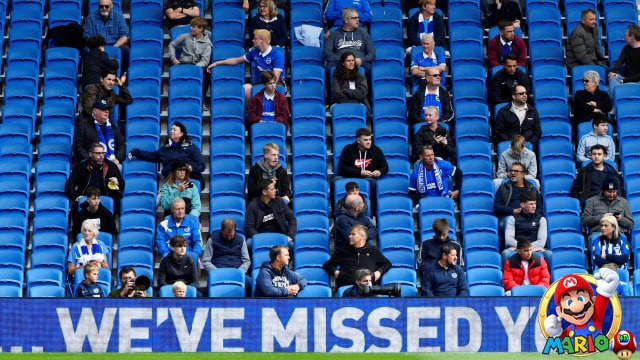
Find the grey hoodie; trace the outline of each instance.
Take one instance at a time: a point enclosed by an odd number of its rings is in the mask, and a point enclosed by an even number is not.
[[[537,165],[536,154],[532,151],[526,148],[525,147],[519,157],[517,156],[510,147],[501,154],[499,161],[498,168],[496,177],[500,179],[507,179],[508,171],[514,162],[520,162],[526,167],[527,171],[524,177],[534,179],[537,177]]]

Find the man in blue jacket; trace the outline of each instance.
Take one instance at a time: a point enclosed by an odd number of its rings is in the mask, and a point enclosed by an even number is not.
[[[270,249],[270,262],[264,262],[261,267],[256,282],[255,297],[294,297],[306,286],[307,282],[305,278],[301,275],[292,271],[288,267],[290,258],[288,246],[279,245],[275,246]]]
[[[202,241],[200,231],[200,226],[198,218],[191,215],[185,214],[185,201],[181,198],[177,197],[172,200],[171,205],[171,214],[163,219],[158,225],[156,236],[156,246],[159,254],[164,257],[170,253],[169,240],[176,235],[180,235],[187,239],[187,252],[194,258],[198,258],[202,252]]]
[[[357,224],[364,225],[367,229],[367,238],[370,241],[376,238],[377,232],[375,226],[367,216],[363,210],[365,204],[360,195],[351,194],[346,197],[343,209],[339,213],[338,217],[336,219],[334,228],[335,230],[335,247],[345,247],[349,246],[349,237],[352,227]]]
[[[456,264],[457,258],[457,250],[450,244],[443,244],[440,251],[440,256],[438,260],[427,265],[422,273],[421,284],[421,291],[423,296],[453,297],[468,296],[468,288],[466,280],[466,275],[462,267]]]

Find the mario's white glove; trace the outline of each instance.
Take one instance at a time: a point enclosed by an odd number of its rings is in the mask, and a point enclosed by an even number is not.
[[[608,298],[612,297],[616,290],[618,286],[619,282],[619,276],[617,271],[607,268],[600,268],[598,272],[594,276],[597,285],[596,292],[601,295]]]
[[[545,319],[544,324],[545,330],[551,338],[552,337],[557,337],[561,335],[563,331],[562,326],[562,318],[561,318],[556,315],[550,315]]]

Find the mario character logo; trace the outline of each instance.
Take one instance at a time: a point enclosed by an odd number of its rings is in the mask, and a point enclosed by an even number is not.
[[[581,356],[588,355],[609,350],[609,345],[620,325],[621,317],[620,304],[615,292],[619,283],[619,277],[617,271],[607,268],[601,268],[594,276],[585,274],[572,274],[566,275],[551,285],[541,300],[538,317],[540,327],[547,340],[542,354],[548,354],[552,352]]]
[[[614,336],[612,343],[612,350],[620,360],[629,360],[632,356],[636,349],[636,342],[634,337],[632,333],[626,330],[619,330]]]

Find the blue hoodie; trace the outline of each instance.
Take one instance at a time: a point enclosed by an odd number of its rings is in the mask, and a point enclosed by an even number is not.
[[[261,267],[256,282],[255,297],[288,297],[288,286],[294,284],[300,284],[301,290],[305,287],[307,283],[306,279],[301,275],[290,270],[285,266],[281,271],[272,266],[270,262],[264,262]]]

